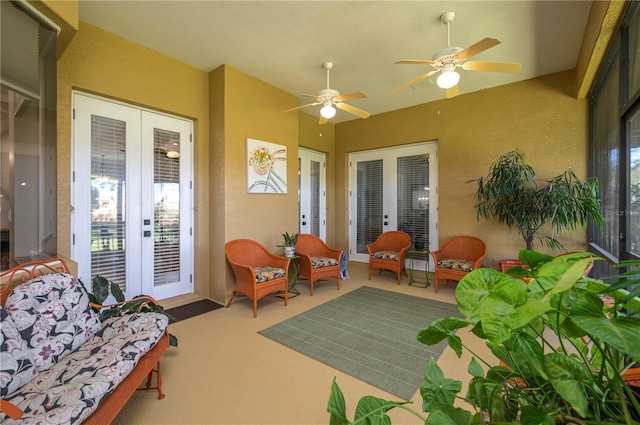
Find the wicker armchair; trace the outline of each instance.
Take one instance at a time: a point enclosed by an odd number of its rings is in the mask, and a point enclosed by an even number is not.
[[[253,308],[254,318],[257,317],[257,300],[269,295],[278,295],[283,297],[285,306],[288,305],[288,271],[290,262],[289,258],[281,257],[271,253],[262,245],[255,241],[247,239],[236,239],[227,243],[225,250],[227,258],[235,274],[236,284],[233,292],[226,306],[228,308],[236,297],[247,297],[253,301]]]
[[[313,296],[314,283],[321,279],[335,279],[337,284],[337,289],[340,290],[340,258],[342,254],[342,250],[333,249],[327,246],[321,239],[314,235],[310,234],[300,234],[296,247],[296,255],[300,256],[299,263],[299,275],[310,282],[310,296]]]
[[[476,237],[470,236],[455,236],[445,241],[437,251],[430,252],[434,260],[435,276],[435,282],[434,289],[437,294],[439,284],[447,284],[456,283],[472,270],[482,267],[486,254],[486,246],[482,240]]]
[[[378,269],[379,274],[384,270],[393,271],[397,276],[397,281],[400,285],[400,274],[404,271],[405,276],[408,276],[405,266],[405,261],[407,253],[411,245],[411,238],[407,233],[400,231],[388,231],[380,235],[373,244],[367,245],[369,256],[369,281],[371,278],[373,269]]]

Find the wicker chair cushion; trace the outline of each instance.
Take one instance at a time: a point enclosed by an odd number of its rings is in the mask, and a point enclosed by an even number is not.
[[[0,398],[5,398],[6,395],[14,392],[35,378],[39,374],[33,363],[33,357],[32,352],[20,335],[13,322],[4,308],[0,307]]]
[[[311,257],[312,265],[313,268],[320,268],[339,265],[338,264],[338,260],[334,258],[327,257],[313,256],[315,257]]]
[[[469,272],[473,270],[474,262],[472,261],[453,259],[444,259],[437,262],[437,267],[463,271],[465,272]]]
[[[262,283],[285,276],[285,270],[280,268],[276,268],[268,266],[263,266],[259,267],[254,267],[254,271],[257,283]]]
[[[400,252],[394,251],[376,251],[371,254],[372,258],[387,260],[394,261],[398,261],[399,253]]]

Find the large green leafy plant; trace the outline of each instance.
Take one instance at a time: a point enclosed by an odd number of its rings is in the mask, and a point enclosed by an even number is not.
[[[475,206],[478,219],[495,219],[511,228],[515,228],[524,240],[527,249],[532,250],[536,237],[551,249],[564,248],[556,238],[557,234],[585,226],[589,220],[601,225],[603,221],[598,194],[598,182],[596,178],[591,178],[585,181],[579,179],[571,169],[547,181],[537,180],[535,170],[525,162],[525,155],[521,150],[517,149],[500,156],[490,167],[488,175],[471,181],[477,183],[475,197],[478,201]]]
[[[156,300],[149,296],[145,295],[139,295],[127,301],[122,291],[117,283],[111,281],[100,275],[93,276],[91,287],[93,292],[87,292],[84,283],[80,286],[87,294],[94,310],[99,316],[101,322],[113,317],[117,317],[129,314],[148,312],[154,312],[162,314],[168,317],[170,323],[177,321],[172,315],[168,314],[160,304]],[[169,334],[169,339],[170,345],[177,347],[179,342],[174,335]],[[111,294],[117,302],[112,305],[104,306],[105,301]]]
[[[621,376],[640,356],[640,285],[640,262],[627,262],[622,264],[632,269],[617,277],[611,285],[602,280],[584,277],[595,258],[588,253],[577,253],[554,257],[523,249],[518,257],[530,270],[519,267],[511,270],[512,275],[531,278],[529,284],[518,278],[487,268],[475,270],[463,278],[456,288],[456,298],[459,309],[468,319],[442,318],[420,331],[416,339],[430,346],[446,339],[459,358],[465,349],[473,355],[468,367],[471,378],[465,395],[461,396],[462,382],[446,378],[434,360],[430,359],[420,390],[423,400],[422,413],[408,407],[406,402],[390,401],[370,396],[363,397],[357,405],[354,423],[347,419],[345,402],[342,392],[334,379],[328,406],[331,425],[364,424],[390,424],[389,410],[399,408],[411,411],[426,425],[516,424],[536,425],[571,424],[581,425],[612,424],[640,424],[640,406],[632,389]],[[482,360],[454,332],[468,326],[475,335],[485,340],[495,358]],[[454,401],[462,397],[470,408],[454,407]]]

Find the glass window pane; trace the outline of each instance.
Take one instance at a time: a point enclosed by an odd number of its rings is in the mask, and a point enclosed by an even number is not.
[[[398,221],[397,226],[398,230],[406,232],[411,238],[413,243],[418,238],[425,242],[429,242],[429,166],[428,155],[419,155],[397,158],[397,185],[397,217]]]
[[[640,7],[638,7],[629,27],[629,66],[630,94],[632,98],[640,91]]]
[[[378,160],[357,162],[357,252],[367,254],[368,252],[366,245],[373,243],[382,232],[383,198],[382,194],[383,190],[383,160]]]
[[[180,154],[180,133],[173,132],[155,128],[154,133],[154,145],[155,149],[154,156],[154,285],[161,285],[180,281]]]
[[[310,161],[310,203],[310,224],[311,226],[310,233],[319,236],[320,232],[320,162],[316,161]]]
[[[125,186],[126,176],[125,172],[126,156],[126,125],[124,121],[93,115],[91,121],[91,276],[100,275],[117,284],[125,291],[125,232],[126,228],[125,205]]]

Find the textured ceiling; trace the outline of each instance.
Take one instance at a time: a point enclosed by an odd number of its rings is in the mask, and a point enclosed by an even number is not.
[[[446,27],[438,19],[443,12],[452,11],[457,14],[451,25],[451,45],[465,48],[486,37],[499,38],[501,44],[475,56],[474,60],[523,63],[523,69],[515,74],[460,70],[459,95],[570,69],[575,67],[592,1],[254,1],[120,1],[80,0],[80,20],[203,70],[210,71],[225,63],[294,95],[305,93],[314,95],[326,86],[326,75],[320,64],[332,60],[331,87],[343,94],[358,91],[367,92],[368,98],[347,102],[374,115],[444,98],[446,93],[435,85],[436,75],[393,95],[391,90],[432,69],[426,66],[393,64],[400,59],[431,59],[433,54],[447,46]],[[336,123],[357,118],[342,110],[330,121]],[[320,106],[304,110],[317,116]],[[301,98],[301,104],[311,102]]]

